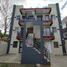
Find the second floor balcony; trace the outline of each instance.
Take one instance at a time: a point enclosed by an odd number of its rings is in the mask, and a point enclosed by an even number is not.
[[[52,33],[54,32],[50,32],[52,31],[48,28],[46,29],[44,29],[43,34],[43,39],[46,40],[54,40],[55,38],[54,34]]]
[[[27,16],[22,16],[23,21],[21,20],[20,19],[19,25],[21,25],[22,26],[25,20],[25,22],[31,22],[38,23],[42,23],[43,26],[51,26],[53,23],[51,16],[47,15],[34,15],[36,16],[30,15],[32,16],[29,15]]]

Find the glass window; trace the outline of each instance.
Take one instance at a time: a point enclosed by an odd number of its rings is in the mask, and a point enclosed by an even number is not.
[[[54,48],[59,48],[58,42],[54,42]]]
[[[15,27],[15,31],[18,32],[19,31],[19,27]]]
[[[46,21],[50,20],[49,19],[49,15],[45,15],[44,17],[43,15],[43,20]]]
[[[67,38],[67,32],[64,33],[64,38]]]
[[[38,15],[37,18],[37,20],[42,20],[42,15]]]
[[[22,16],[22,19],[25,19],[26,17],[27,16]]]
[[[52,32],[54,32],[52,33],[57,32],[57,28],[56,27],[52,27]]]
[[[45,28],[43,32],[43,35],[50,35],[50,28]]]
[[[13,47],[16,48],[17,48],[18,41],[14,41],[13,43]]]
[[[20,15],[16,16],[16,19],[19,20],[20,19]]]

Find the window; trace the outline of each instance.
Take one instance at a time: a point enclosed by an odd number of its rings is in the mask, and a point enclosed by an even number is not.
[[[22,16],[23,19],[27,18],[25,17],[27,16]]]
[[[59,48],[58,42],[54,42],[54,48]]]
[[[19,31],[19,27],[15,27],[15,31],[18,32]]]
[[[43,35],[50,35],[50,28],[45,28],[43,32]]]
[[[56,27],[52,27],[52,31],[53,33],[57,32],[57,28]]]
[[[17,48],[18,42],[19,41],[14,41],[13,43],[13,47],[16,48]]]
[[[44,17],[43,15],[43,20],[46,21],[50,20],[49,19],[49,15],[45,15]]]
[[[42,15],[38,15],[37,18],[37,20],[42,20]]]
[[[67,32],[64,33],[64,38],[67,38]]]
[[[57,20],[56,19],[57,16],[53,15],[52,15],[51,14],[51,19]]]
[[[20,15],[17,15],[16,18],[18,21],[20,19]]]

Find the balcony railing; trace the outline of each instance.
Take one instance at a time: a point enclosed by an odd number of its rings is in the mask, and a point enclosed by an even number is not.
[[[18,25],[23,27],[24,25],[24,21],[23,20],[19,20],[18,24],[20,24]]]
[[[47,59],[48,63],[49,62],[51,61],[50,56],[50,52],[45,46],[44,49],[44,55]]]
[[[43,15],[34,15],[36,16],[31,15],[29,16],[22,16],[23,20],[21,20],[19,21],[19,25],[22,26],[24,25],[24,21],[30,22],[34,22],[38,23],[36,22],[41,23],[42,21],[42,25],[45,26],[50,26],[54,23],[53,22],[51,18],[52,17],[48,15],[43,17]]]
[[[54,40],[55,38],[54,34],[51,32],[46,32],[48,33],[44,32],[43,37],[44,40]]]
[[[53,24],[52,20],[44,20],[43,22],[43,26],[51,26]]]
[[[42,19],[43,21],[43,25],[46,26],[51,26],[53,23],[51,16],[47,15],[44,15]]]
[[[45,40],[54,40],[55,38],[55,36],[53,35],[44,35],[43,38]]]

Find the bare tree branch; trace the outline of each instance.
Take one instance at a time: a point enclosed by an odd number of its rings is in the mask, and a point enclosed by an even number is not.
[[[11,20],[10,19],[12,15],[13,3],[11,2],[15,0],[13,0],[0,0],[0,13],[2,14],[1,18],[2,16],[2,21],[0,22],[1,24],[2,22],[1,27],[4,28],[4,34],[6,34],[6,32],[10,25],[9,25]],[[27,1],[26,0],[21,0],[19,1],[20,0],[16,0],[14,1],[16,2],[20,2],[21,4],[21,1],[22,1],[22,5],[23,3],[23,2]]]
[[[4,23],[3,23],[3,26],[4,26],[4,34],[6,34],[6,32],[8,28],[8,22],[9,24],[11,23],[9,22],[10,20],[9,19],[11,17],[12,11],[11,10],[12,9],[12,5],[9,3],[9,0],[0,0],[0,12],[2,14],[3,21]],[[10,11],[11,11],[11,12]],[[8,20],[9,20],[9,21]]]

